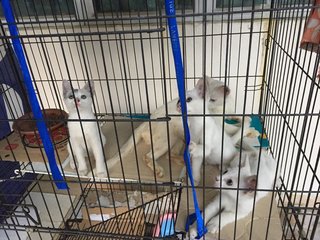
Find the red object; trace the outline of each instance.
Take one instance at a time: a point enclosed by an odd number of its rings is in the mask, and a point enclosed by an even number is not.
[[[68,132],[66,122],[68,115],[65,111],[58,109],[46,109],[42,110],[44,118],[46,122],[47,127],[54,144],[64,140],[68,138]],[[20,134],[25,145],[31,147],[42,147],[42,142],[32,113],[31,112],[24,115],[15,121],[13,125],[13,129]]]
[[[320,4],[320,0],[315,0],[314,4],[315,8],[312,9],[309,16],[306,24],[305,27],[302,39],[300,45],[301,48],[311,51],[316,52],[320,52]]]
[[[43,109],[42,112],[48,128],[49,132],[51,132],[56,129],[64,125],[68,117],[68,115],[65,111],[58,109]],[[31,135],[38,134],[38,132],[35,119],[34,118],[32,112],[29,112],[24,115],[16,120],[13,125],[13,129],[16,131],[20,132],[20,134]]]
[[[5,150],[13,150],[17,148],[18,146],[18,144],[8,144],[5,148]]]

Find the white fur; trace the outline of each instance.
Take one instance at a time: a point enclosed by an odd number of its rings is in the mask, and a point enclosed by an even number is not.
[[[198,185],[201,175],[201,166],[205,157],[206,162],[213,165],[222,163],[224,165],[228,163],[234,156],[236,152],[233,142],[217,122],[217,117],[205,116],[205,115],[209,114],[208,105],[208,99],[200,97],[198,93],[203,86],[198,86],[201,84],[197,84],[196,88],[186,93],[187,106],[189,126],[191,139],[191,143],[189,147],[192,163],[192,171],[195,185]],[[192,116],[196,114],[199,116]],[[203,154],[205,149],[205,156]],[[204,105],[205,100],[205,107]]]
[[[256,182],[257,178],[258,155],[258,152],[243,152],[241,155],[242,160],[240,166],[240,176],[238,175],[239,169],[239,163],[240,155],[237,155],[233,161],[233,167],[229,168],[227,172],[221,176],[217,176],[216,179],[215,187],[220,188],[220,178],[221,180],[221,187],[227,189],[221,189],[220,193],[214,198],[212,202],[207,205],[205,209],[205,217],[204,221],[208,231],[214,233],[219,230],[219,218],[220,220],[220,229],[222,229],[225,225],[245,217],[251,212],[254,206],[254,191],[256,190],[256,203],[263,197],[266,196],[268,192],[262,190],[269,190],[273,189],[276,167],[276,162],[271,156],[264,152],[261,153],[261,154],[258,178],[258,182]],[[197,236],[195,223],[190,230],[191,240]],[[228,188],[243,189],[238,191],[233,189],[228,190]],[[237,207],[237,219],[235,219],[235,213]],[[230,185],[230,180],[232,181],[232,185]],[[237,200],[237,195],[238,197],[238,203]]]
[[[183,130],[180,117],[172,117],[169,122],[163,121],[151,122],[151,131],[149,126],[149,122],[145,122],[135,129],[134,133],[120,149],[120,156],[118,151],[112,158],[107,161],[107,165],[108,169],[112,168],[115,164],[119,162],[121,158],[125,157],[134,150],[134,141],[136,144],[143,139],[145,143],[150,146],[150,151],[144,155],[143,159],[146,164],[151,170],[155,171],[158,177],[163,177],[164,173],[163,168],[156,162],[160,157],[167,153],[169,148],[171,149],[179,143],[183,141]],[[166,112],[165,105],[164,105],[159,108],[151,115],[151,119],[163,118]],[[177,99],[174,99],[167,104],[167,107],[169,114],[179,114],[176,109],[176,105]],[[170,130],[168,136],[167,131],[167,123]],[[168,141],[168,140],[170,138],[170,147]],[[151,140],[153,148],[151,150]]]
[[[176,148],[178,153],[181,147],[184,139],[184,135],[181,117],[171,117],[171,119],[168,123],[169,131],[169,136],[167,133],[167,122],[151,122],[151,132],[149,126],[149,122],[144,122],[136,129],[134,133],[125,144],[121,147],[120,152],[115,154],[111,159],[107,161],[108,168],[112,168],[115,164],[119,162],[120,156],[123,157],[127,156],[134,148],[133,142],[138,142],[142,139],[151,146],[151,139],[153,144],[153,148],[149,152],[145,154],[144,159],[147,165],[151,169],[155,171],[158,177],[162,177],[164,175],[164,171],[162,167],[157,163],[157,159],[158,159],[165,154],[171,149]],[[151,119],[164,118],[166,115],[166,107],[169,114],[175,115],[180,114],[177,110],[177,103],[178,99],[175,99],[155,110],[151,115]],[[208,85],[214,84],[219,81],[210,78],[206,78],[205,80]],[[210,94],[209,86],[206,94]],[[219,83],[219,86],[224,86],[224,83]],[[173,155],[176,153],[171,151],[171,154]],[[203,79],[201,79],[197,82],[202,81],[203,83]]]
[[[206,85],[209,93],[210,100],[208,103],[208,108],[209,112],[214,113],[225,113],[226,115],[230,114],[234,114],[234,105],[235,101],[230,93],[230,89],[224,85],[222,81],[208,81],[210,78],[206,77],[207,81],[205,81],[211,83]],[[234,143],[235,144],[239,145],[240,140],[244,137],[255,137],[259,136],[259,132],[254,129],[255,128],[250,127],[251,119],[250,117],[227,116],[226,118],[234,120],[238,123],[234,124],[230,124],[223,122],[223,116],[219,117],[215,117],[216,123],[220,125],[224,130],[231,138]]]
[[[119,152],[115,154],[112,158],[107,161],[107,167],[110,169],[120,161],[120,159],[125,157],[134,150],[135,143],[137,143],[142,139],[151,146],[151,139],[152,141],[153,149],[146,153],[143,158],[149,168],[155,171],[158,177],[162,177],[164,174],[164,170],[157,162],[157,160],[171,149],[171,157],[176,154],[180,154],[181,147],[183,146],[184,135],[181,117],[172,117],[168,124],[169,131],[167,135],[167,122],[164,121],[160,122],[151,122],[151,130],[149,126],[149,122],[142,123],[134,132],[134,133],[121,148]],[[208,102],[208,108],[209,112],[215,114],[230,113],[234,113],[232,109],[232,105],[234,102],[229,94],[230,90],[223,82],[216,80],[212,78],[206,77],[205,80],[199,79],[195,88],[195,94],[205,94],[207,99],[216,100]],[[169,114],[179,114],[176,107],[178,99],[175,99],[171,101],[155,110],[151,115],[151,119],[164,118],[166,115],[166,107]],[[236,141],[239,139],[239,133],[241,133],[241,123],[237,126],[226,126],[231,124],[225,124],[225,129],[227,133],[233,134],[238,133]],[[206,83],[206,91],[198,91],[200,85]],[[226,100],[225,104],[222,103]],[[222,125],[222,120],[220,124]]]
[[[85,158],[89,155],[87,154],[91,152],[94,156],[96,164],[96,168],[98,177],[106,177],[107,173],[104,159],[103,150],[106,140],[100,129],[95,116],[92,110],[92,96],[91,91],[94,93],[93,82],[90,83],[91,89],[88,83],[81,89],[76,89],[72,91],[69,81],[64,80],[63,83],[64,97],[64,101],[69,112],[69,120],[77,120],[75,121],[69,121],[68,126],[70,138],[70,145],[68,145],[68,149],[71,168],[75,169],[76,166],[81,176],[88,174],[88,170]],[[77,167],[75,162],[74,157],[77,161]],[[85,99],[81,98],[86,95]],[[71,99],[68,97],[73,96]]]

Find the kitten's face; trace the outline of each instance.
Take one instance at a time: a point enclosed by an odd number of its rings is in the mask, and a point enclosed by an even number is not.
[[[224,100],[224,95],[229,95],[230,89],[221,82],[211,78],[207,77],[204,79],[199,79],[194,89],[190,90],[186,92],[186,98],[188,113],[194,113],[203,114],[203,101],[206,100],[207,108],[213,112],[215,108],[223,106]],[[177,109],[179,112],[181,111],[180,102],[179,100],[177,104]]]
[[[92,95],[90,92],[90,87],[88,83],[82,88],[80,89],[73,89],[73,92],[70,83],[70,82],[66,80],[63,80],[63,93],[64,101],[69,112],[76,111],[76,107],[77,109],[78,107],[79,111],[89,109],[91,110],[92,102]],[[94,92],[93,86],[93,83],[91,81],[91,88]]]
[[[225,171],[221,177],[221,187],[224,188],[246,188],[249,190],[243,190],[243,193],[248,193],[254,191],[256,188],[256,176],[251,174],[250,169],[248,165],[249,163],[247,159],[246,158],[244,166],[241,166],[240,171],[240,177],[239,174],[239,168],[237,167],[230,168]],[[220,176],[216,177],[215,187],[220,187]],[[238,178],[239,180],[239,186],[238,183]]]
[[[187,109],[188,113],[195,113],[193,114],[199,113],[203,113],[203,102],[206,95],[204,91],[204,86],[205,82],[203,79],[199,79],[197,83],[193,89],[191,90],[186,91],[186,99]],[[177,105],[177,111],[181,113],[181,109],[180,100],[178,100]]]

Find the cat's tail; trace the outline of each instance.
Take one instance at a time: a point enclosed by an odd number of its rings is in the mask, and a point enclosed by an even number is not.
[[[126,157],[129,153],[133,151],[136,145],[143,137],[143,133],[148,130],[148,126],[149,126],[147,122],[144,122],[134,130],[134,135],[133,133],[123,146],[121,146],[120,150],[120,154],[117,152],[111,159],[107,160],[107,168],[110,169],[114,166],[119,162],[120,162],[120,155],[122,159]],[[135,141],[135,145],[134,143]]]

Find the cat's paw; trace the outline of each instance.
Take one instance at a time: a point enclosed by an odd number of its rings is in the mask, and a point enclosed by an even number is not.
[[[156,168],[155,171],[158,177],[161,178],[164,176],[164,170],[161,166],[157,165],[156,164]]]
[[[86,176],[88,172],[88,169],[86,168],[79,168],[78,171],[80,176]]]
[[[70,161],[70,168],[74,170],[76,168],[75,163],[74,161]]]
[[[198,186],[200,183],[200,178],[198,179],[194,179],[194,186]]]
[[[193,176],[194,186],[198,186],[200,182],[200,175],[199,177],[195,176]],[[188,178],[188,182],[191,187],[191,185],[190,178]]]
[[[254,128],[250,127],[252,128],[248,128],[246,132],[245,136],[249,138],[254,138],[259,136],[260,135],[259,131],[258,131]]]
[[[189,145],[189,151],[192,156],[196,148],[197,144],[195,142],[191,141]]]
[[[105,171],[101,172],[97,172],[97,177],[100,178],[107,178],[108,176],[107,172]]]
[[[66,160],[67,161],[69,161],[70,168],[74,170],[76,168],[75,163],[75,161],[71,154],[70,153]]]
[[[144,160],[149,168],[154,171],[155,171],[156,175],[160,178],[162,178],[164,175],[164,169],[162,167],[157,164],[157,162],[153,162],[146,154],[144,157]]]
[[[219,224],[211,223],[210,222],[207,224],[207,228],[208,232],[213,233],[213,234],[218,232],[219,230],[219,226],[218,228]]]
[[[189,239],[192,240],[196,239],[197,235],[197,231],[196,228],[191,228],[189,232]]]

